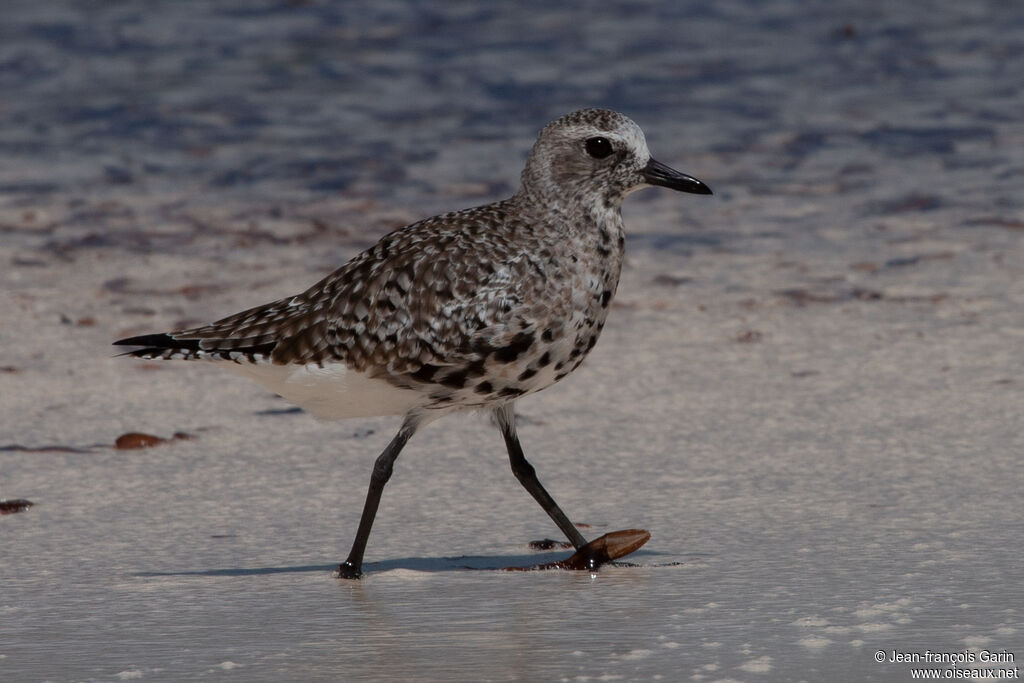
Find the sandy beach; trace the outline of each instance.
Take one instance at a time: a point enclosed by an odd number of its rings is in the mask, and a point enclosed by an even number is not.
[[[1011,670],[1024,659],[1024,508],[1021,504],[1024,394],[1024,13],[1010,3],[721,2],[519,4],[514,11],[487,4],[272,2],[33,3],[17,0],[0,13],[0,500],[15,501],[0,521],[0,678],[7,681],[905,681],[913,668]],[[349,583],[332,576],[354,533],[372,463],[399,425],[393,418],[321,423],[249,381],[198,363],[146,362],[116,357],[115,338],[200,324],[302,290],[401,224],[511,195],[536,132],[550,119],[583,105],[614,108],[641,124],[654,157],[709,183],[712,199],[648,189],[626,200],[627,262],[604,334],[578,373],[519,404],[522,442],[542,481],[588,538],[619,529],[646,528],[653,538],[624,565],[589,572],[502,572],[495,568],[560,560],[567,550],[533,551],[527,543],[560,534],[511,475],[500,435],[481,415],[449,416],[418,433],[397,463],[369,543],[363,580]],[[920,665],[893,654],[964,653],[964,661]]]

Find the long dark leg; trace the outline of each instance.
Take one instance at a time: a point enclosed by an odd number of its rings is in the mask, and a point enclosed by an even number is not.
[[[508,451],[512,470],[518,480],[541,506],[566,536],[577,550],[586,544],[586,540],[569,520],[538,480],[535,470],[525,457],[516,432],[514,409],[510,402],[495,410],[494,414],[497,424],[503,435]]]
[[[416,430],[420,420],[408,416],[399,431],[377,459],[374,465],[368,490],[356,536],[347,559],[338,567],[341,578],[355,579],[361,577],[361,568],[364,552],[384,487],[392,475],[393,465],[402,449]]]

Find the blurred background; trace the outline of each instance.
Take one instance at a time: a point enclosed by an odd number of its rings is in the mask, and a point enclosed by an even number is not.
[[[655,156],[711,182],[732,215],[756,205],[742,221],[715,214],[716,230],[865,230],[882,215],[914,213],[964,228],[992,226],[1019,230],[1021,158],[1020,81],[1024,59],[1024,15],[1015,3],[934,1],[909,3],[772,1],[551,3],[297,2],[35,2],[11,0],[0,11],[0,205],[3,231],[31,249],[46,243],[65,254],[80,248],[216,250],[223,239],[197,224],[197,211],[213,208],[234,228],[256,221],[274,242],[274,221],[323,220],[329,229],[380,232],[380,226],[507,195],[515,190],[522,162],[537,131],[546,121],[575,108],[595,105],[620,110],[641,123]],[[796,197],[814,199],[801,216],[805,225],[782,207]],[[642,193],[640,201],[672,201],[658,193]]]

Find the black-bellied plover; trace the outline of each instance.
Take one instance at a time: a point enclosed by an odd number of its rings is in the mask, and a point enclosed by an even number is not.
[[[529,155],[517,194],[505,201],[433,217],[396,230],[301,294],[253,308],[199,328],[121,339],[114,344],[140,346],[128,354],[144,358],[207,359],[241,372],[322,419],[399,414],[405,418],[397,434],[376,460],[353,546],[339,573],[346,578],[360,577],[364,551],[380,499],[400,451],[418,428],[450,412],[467,409],[490,410],[504,438],[514,474],[578,550],[587,542],[539,481],[525,457],[517,435],[514,408],[516,400],[551,385],[577,368],[598,340],[619,280],[625,240],[619,207],[633,190],[654,185],[697,194],[712,194],[704,183],[652,159],[642,131],[632,120],[614,111],[587,108],[556,119],[542,130]]]

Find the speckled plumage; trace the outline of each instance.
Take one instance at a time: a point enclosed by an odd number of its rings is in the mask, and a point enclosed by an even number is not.
[[[619,280],[625,240],[619,206],[628,193],[644,185],[657,184],[707,194],[704,184],[652,161],[640,128],[628,118],[610,110],[590,109],[571,113],[548,124],[540,133],[523,171],[521,188],[513,197],[493,204],[437,216],[398,229],[301,294],[250,309],[205,326],[173,333],[130,338],[115,343],[142,346],[130,354],[144,358],[215,359],[250,376],[323,418],[381,414],[404,414],[412,428],[455,409],[490,407],[511,418],[511,401],[554,383],[577,368],[598,340]]]

